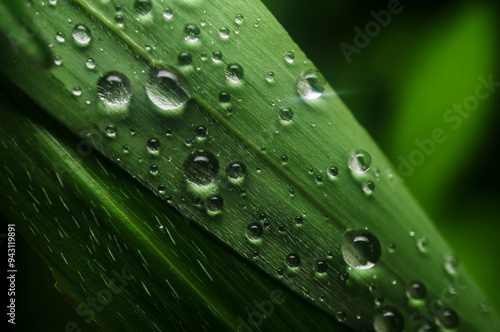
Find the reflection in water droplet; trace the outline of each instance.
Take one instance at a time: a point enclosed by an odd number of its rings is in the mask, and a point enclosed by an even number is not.
[[[157,107],[163,110],[174,110],[178,109],[186,103],[191,97],[187,89],[179,81],[180,74],[160,68],[154,67],[150,69],[146,83],[146,91],[149,98]],[[176,114],[179,112],[173,112]]]
[[[300,258],[297,254],[291,253],[287,255],[285,259],[285,263],[288,267],[292,268],[296,268],[299,266],[300,262]]]
[[[153,9],[153,5],[151,1],[152,0],[136,0],[134,4],[134,8],[136,12],[140,15],[145,16],[149,15],[152,11]]]
[[[187,181],[196,185],[201,186],[205,186],[215,181],[218,174],[219,168],[219,163],[215,155],[208,151],[199,150],[190,154],[185,160],[183,164],[183,168]]]
[[[359,230],[353,230],[346,232],[343,238],[341,247],[344,260],[349,265],[358,269],[368,269],[373,267],[378,261],[381,255],[381,248],[379,240],[371,232],[361,229]]]
[[[91,40],[91,33],[89,29],[85,26],[80,24],[74,27],[72,32],[72,36],[78,45],[83,46],[88,46]]]
[[[320,97],[324,91],[326,85],[326,81],[322,74],[318,70],[314,69],[310,69],[302,72],[298,77],[296,83],[296,88],[299,95],[306,99],[316,99]]]
[[[152,164],[149,169],[150,174],[153,175],[157,175],[158,173],[158,169],[159,169],[158,165],[154,164]]]
[[[440,331],[438,327],[433,323],[427,323],[418,329],[418,332],[438,332]]]
[[[242,67],[236,64],[230,64],[232,65],[228,65],[225,71],[226,77],[230,82],[235,83],[240,83],[244,76],[244,71]]]
[[[184,39],[189,42],[197,42],[200,37],[200,30],[197,26],[192,24],[187,24],[189,25],[186,25],[183,32],[184,32]]]
[[[352,152],[349,157],[348,164],[349,167],[353,172],[358,173],[363,173],[367,172],[370,168],[372,162],[371,157],[369,153],[363,150],[359,150]]]
[[[291,122],[293,119],[293,113],[292,109],[286,108],[282,109],[281,109],[278,114],[280,119],[285,122]]]
[[[113,71],[105,74],[100,77],[97,83],[97,93],[98,97],[108,105],[113,106],[121,105],[125,104],[129,102],[132,96],[132,87],[130,82],[128,78],[123,74],[118,72]]]
[[[253,241],[257,240],[261,238],[263,234],[263,228],[259,223],[255,222],[250,224],[249,224],[246,229],[246,236],[249,240],[253,240]]]
[[[393,307],[387,306],[381,308],[377,310],[374,316],[374,320],[373,325],[376,332],[399,332],[403,331],[404,325],[404,321],[403,317],[399,311]]]

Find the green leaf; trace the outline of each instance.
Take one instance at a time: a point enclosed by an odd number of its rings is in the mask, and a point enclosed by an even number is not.
[[[385,320],[384,308],[403,314],[395,324],[414,331],[430,321],[444,321],[442,308],[436,309],[436,303],[457,311],[462,331],[487,330],[499,321],[494,312],[485,319],[478,308],[483,296],[461,267],[448,264],[445,272],[443,261],[450,249],[396,176],[386,158],[328,85],[320,98],[309,100],[297,93],[297,83],[302,72],[315,68],[262,4],[256,0],[239,3],[222,1],[204,2],[172,1],[172,16],[162,14],[164,7],[153,0],[151,12],[128,1],[118,9],[110,2],[77,1],[73,3],[61,2],[54,7],[33,4],[41,25],[53,39],[53,51],[58,65],[47,71],[26,58],[7,51],[1,55],[4,64],[17,60],[15,65],[2,68],[2,72],[70,131],[85,140],[81,143],[99,150],[209,234],[265,274],[332,317],[336,316],[356,330],[367,330]],[[356,230],[366,238],[366,229],[379,240],[371,239],[376,253],[378,240],[381,244],[381,259],[370,269],[356,269],[347,264],[355,265],[348,230]],[[372,161],[370,171],[361,174],[348,168],[349,155],[361,149],[368,151]],[[416,280],[423,282],[428,290],[426,301],[409,301],[406,294],[407,285]],[[228,296],[213,306],[221,325],[230,325],[232,314],[221,307],[223,301],[230,309],[235,298]],[[168,245],[140,229],[141,252],[161,252],[155,245]],[[199,150],[210,151],[200,155],[214,160],[204,173],[190,167],[192,154]],[[247,170],[243,180],[233,181],[225,175],[226,166],[235,161],[243,163]],[[250,224],[262,229],[262,238],[256,241],[246,234]],[[299,267],[286,267],[285,257],[293,253],[300,257]],[[293,121],[283,121],[279,116],[281,109],[292,109]],[[106,211],[121,212],[111,200],[98,215],[106,217]],[[192,63],[186,66],[178,59],[181,52],[190,52]],[[135,218],[123,212],[123,227],[133,227]],[[209,199],[214,193],[225,199],[222,207]],[[189,294],[202,292],[188,282],[183,288]],[[158,313],[148,318],[152,322],[169,320]],[[212,52],[222,52],[222,61],[211,61]],[[330,176],[327,170],[334,166],[339,170],[338,176]],[[132,213],[147,209],[139,200]],[[208,137],[201,137],[198,126],[208,129]],[[145,297],[150,292],[147,285],[140,290]],[[115,322],[104,315],[103,325]],[[108,200],[114,197],[110,192],[101,193]],[[92,175],[81,181],[91,184]],[[265,79],[273,71],[274,80]],[[142,274],[149,274],[146,263]],[[113,236],[99,232],[105,239]],[[366,259],[366,251],[357,254]],[[115,83],[105,83],[111,77]]]

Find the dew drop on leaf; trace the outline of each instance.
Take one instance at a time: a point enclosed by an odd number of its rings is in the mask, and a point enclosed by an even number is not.
[[[322,74],[318,70],[314,69],[308,69],[310,70],[303,71],[298,77],[296,81],[296,88],[299,95],[306,99],[316,99],[320,97],[324,91],[326,85],[326,81]]]
[[[153,5],[151,1],[152,0],[136,0],[134,4],[134,10],[140,15],[145,16],[149,15],[152,11],[153,9]]]
[[[255,222],[250,224],[249,224],[246,229],[246,237],[250,240],[254,241],[259,239],[262,237],[263,233],[263,228],[259,223]]]
[[[348,165],[351,170],[356,173],[363,173],[367,172],[370,168],[372,162],[371,157],[369,153],[363,150],[358,150],[351,153],[348,160]]]
[[[278,114],[279,118],[284,122],[291,122],[293,118],[293,113],[292,109],[286,108],[282,109],[281,109]]]
[[[214,51],[212,54],[212,61],[217,63],[222,61],[223,56],[221,52],[218,51]]]
[[[208,196],[205,203],[208,212],[216,212],[220,211],[223,207],[224,203],[223,199],[220,195],[216,194],[215,194]]]
[[[235,23],[238,24],[242,24],[244,20],[244,18],[242,14],[237,14],[235,17]]]
[[[266,75],[266,80],[269,82],[273,82],[275,77],[275,76],[274,72],[268,72]]]
[[[344,261],[351,266],[358,269],[367,269],[371,268],[379,261],[381,254],[381,248],[379,240],[370,231],[359,229],[361,230],[353,230],[346,232],[343,238],[341,248]]]
[[[94,68],[96,67],[95,60],[93,58],[88,58],[85,63],[86,67],[90,70],[96,69]]]
[[[232,64],[227,66],[225,71],[226,77],[230,82],[235,83],[240,83],[244,76],[244,72],[243,68],[239,65],[235,64]]]
[[[189,42],[197,42],[200,37],[200,30],[196,25],[192,24],[187,24],[189,25],[186,25],[183,32],[184,34],[184,39]]]
[[[371,181],[365,181],[362,186],[363,192],[367,195],[371,195],[373,192],[375,188],[375,184]]]
[[[173,13],[171,9],[169,8],[165,8],[164,12],[163,13],[163,17],[167,19],[168,20],[172,19],[173,15]]]
[[[105,128],[106,135],[111,138],[112,138],[116,137],[117,132],[117,128],[113,125],[107,125]]]
[[[317,259],[314,265],[314,270],[318,273],[325,273],[327,269],[327,264],[326,260],[322,259]]]
[[[152,138],[148,140],[146,144],[147,149],[150,154],[159,154],[160,142],[157,138]]]
[[[222,103],[228,103],[230,102],[230,98],[231,98],[229,93],[225,92],[221,92],[219,95],[219,101]]]
[[[332,166],[328,168],[327,173],[329,176],[333,178],[337,176],[338,174],[338,168],[334,166]]]
[[[188,182],[192,183],[199,186],[205,186],[210,184],[215,181],[218,174],[219,168],[219,163],[215,155],[208,151],[200,150],[190,154],[185,160],[183,164],[183,168],[184,174]]]
[[[98,97],[108,105],[114,106],[121,105],[125,104],[129,102],[132,96],[132,87],[130,82],[128,78],[123,74],[118,72],[113,71],[105,74],[100,77],[97,83],[97,93]]]
[[[295,61],[295,55],[294,53],[290,51],[291,52],[287,52],[284,54],[284,58],[286,62],[291,64],[292,63]]]
[[[297,254],[293,253],[291,253],[287,255],[285,259],[285,263],[288,267],[292,268],[296,268],[299,266],[300,262],[300,258]]]
[[[72,36],[76,43],[80,46],[87,46],[90,44],[91,38],[91,32],[85,25],[79,24],[74,27],[72,32]]]
[[[226,168],[226,174],[230,179],[237,180],[242,179],[245,175],[247,171],[246,165],[239,161],[235,161],[230,163],[229,163]]]
[[[221,27],[219,30],[219,36],[224,39],[230,38],[229,37],[229,33],[230,33],[228,28],[224,27]]]
[[[377,310],[374,316],[374,320],[373,325],[376,332],[399,332],[403,331],[404,325],[404,321],[403,317],[399,311],[395,308],[390,306],[386,306],[381,308]]]
[[[64,43],[65,41],[65,36],[63,32],[60,31],[56,33],[56,40],[60,43]]]
[[[162,68],[152,67],[149,72],[146,82],[146,91],[149,98],[153,103],[156,106],[162,110],[177,110],[187,102],[191,97],[188,91],[179,80],[180,74],[175,74],[171,71]],[[177,114],[178,112],[172,113]]]
[[[186,52],[181,52],[178,57],[178,61],[179,65],[183,66],[187,66],[191,64],[192,62],[192,57],[190,53]]]
[[[452,329],[458,326],[459,320],[457,313],[453,310],[449,308],[445,308],[438,316],[437,319],[437,323],[442,327],[446,329]]]

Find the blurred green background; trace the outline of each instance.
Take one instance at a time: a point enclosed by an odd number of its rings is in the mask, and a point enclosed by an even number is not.
[[[408,163],[401,173],[407,185],[454,249],[461,262],[484,291],[493,306],[500,312],[500,290],[497,279],[500,256],[500,242],[497,238],[500,233],[500,180],[495,171],[499,163],[500,115],[496,110],[500,104],[500,86],[479,90],[488,96],[474,104],[480,77],[500,82],[500,69],[497,63],[499,52],[499,3],[492,1],[400,1],[399,13],[391,15],[390,22],[378,31],[373,30],[367,42],[351,54],[349,63],[339,45],[344,42],[356,48],[354,27],[365,30],[366,24],[375,20],[371,11],[388,10],[388,1],[288,0],[264,0],[266,5],[325,76],[357,118],[380,145],[397,169],[404,159]],[[76,321],[83,332],[93,330],[53,286],[54,281],[49,270],[26,243],[18,242],[18,257],[23,271],[20,275],[18,299],[30,299],[18,304],[18,330],[23,331],[22,322],[37,322],[40,331],[64,331],[67,321]],[[435,129],[441,129],[447,139],[442,143],[429,143]],[[452,110],[465,104],[460,114]]]

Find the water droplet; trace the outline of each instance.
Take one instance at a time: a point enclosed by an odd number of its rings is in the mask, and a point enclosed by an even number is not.
[[[288,162],[288,157],[286,155],[282,155],[281,158],[280,157],[282,163],[285,164]]]
[[[345,272],[341,274],[341,280],[345,282],[347,282],[350,278],[350,274],[347,272]],[[332,255],[333,257],[333,252]]]
[[[439,330],[437,326],[433,323],[428,323],[422,326],[418,329],[418,332],[439,332]]]
[[[341,322],[345,321],[347,317],[345,312],[343,311],[337,311],[335,315],[336,319],[340,322]]]
[[[159,154],[160,142],[157,138],[152,138],[150,139],[149,139],[146,145],[147,149],[150,154]]]
[[[241,14],[237,14],[235,17],[235,23],[240,25],[241,24],[243,23],[244,19],[243,15]]]
[[[459,264],[459,261],[457,257],[453,254],[448,254],[444,257],[443,264],[444,268],[447,273],[451,275],[455,275],[457,273],[457,269]]]
[[[234,162],[229,163],[226,168],[226,173],[228,177],[235,180],[242,179],[245,175],[247,171],[247,170],[246,166],[242,163],[238,161],[234,161]]]
[[[198,196],[193,196],[191,201],[194,206],[201,206],[202,199]]]
[[[291,253],[287,255],[285,259],[285,263],[288,267],[292,268],[296,268],[299,266],[300,262],[300,258],[297,254]]]
[[[399,310],[393,307],[387,306],[381,308],[377,310],[374,316],[374,320],[373,325],[376,332],[399,332],[403,331],[404,325],[404,321],[403,317],[399,311]]]
[[[372,194],[375,188],[375,184],[371,181],[365,181],[362,186],[362,190],[363,190],[365,194],[370,195]]]
[[[349,167],[353,172],[358,173],[363,173],[367,172],[370,168],[372,162],[371,157],[369,153],[363,150],[359,150],[352,152],[349,157],[348,164]]]
[[[261,238],[263,234],[263,228],[259,223],[255,222],[250,224],[249,224],[246,229],[246,236],[249,240],[253,240],[253,241],[257,240]]]
[[[228,28],[224,27],[221,27],[219,30],[219,36],[224,39],[227,39],[229,37],[229,33],[230,33]]]
[[[94,60],[93,58],[89,58],[87,59],[85,64],[87,68],[91,70],[95,69],[96,65]]]
[[[339,171],[338,172],[338,168],[334,166],[332,166],[328,168],[327,173],[331,178],[332,176],[332,178],[337,176]]]
[[[318,183],[322,183],[323,181],[323,177],[320,175],[319,174],[316,178],[316,182]]]
[[[183,52],[178,55],[178,61],[179,65],[183,66],[187,66],[191,64],[192,62],[192,58],[191,54],[190,54],[186,52]]]
[[[428,237],[422,236],[417,242],[418,249],[422,252],[426,252],[429,242],[427,238]]]
[[[222,53],[218,51],[214,51],[212,54],[212,58],[211,56],[213,62],[221,62],[223,57]]]
[[[244,76],[244,71],[242,67],[236,64],[231,64],[226,67],[225,73],[226,77],[230,82],[235,83],[240,83]]]
[[[389,243],[387,246],[387,248],[389,252],[390,253],[394,253],[396,246],[394,243]]]
[[[158,188],[158,192],[161,194],[165,194],[166,190],[166,186],[164,185],[159,185]]]
[[[200,37],[200,30],[197,26],[192,24],[187,24],[189,25],[186,25],[183,32],[184,32],[184,39],[187,41],[192,43],[198,41]]]
[[[152,11],[153,9],[153,5],[151,1],[149,0],[136,0],[134,4],[134,8],[136,12],[140,15],[145,16],[149,15]]]
[[[413,281],[413,282],[408,283],[406,293],[407,291],[407,296],[412,299],[416,299],[419,300],[425,298],[427,292],[426,288],[424,284],[418,281]]]
[[[153,175],[157,175],[158,173],[158,165],[154,164],[152,164],[149,169],[150,174]]]
[[[375,304],[378,306],[382,305],[384,302],[384,298],[381,296],[377,296],[375,299]]]
[[[294,53],[290,51],[291,52],[286,52],[284,55],[284,57],[285,61],[289,63],[293,63],[295,59],[295,55]]]
[[[298,76],[296,83],[296,88],[299,95],[306,99],[316,99],[320,97],[324,91],[326,85],[326,81],[322,74],[318,70],[312,69],[304,71]]]
[[[130,148],[128,146],[124,145],[122,148],[122,150],[124,154],[128,154],[130,152]]]
[[[207,136],[207,128],[204,126],[199,126],[195,128],[195,133],[197,138],[201,140]]]
[[[111,71],[105,74],[100,77],[97,83],[97,93],[98,97],[108,105],[115,106],[121,105],[125,104],[129,102],[132,96],[132,87],[130,82],[128,78],[124,75],[118,72]]]
[[[149,98],[153,103],[155,105],[162,110],[174,110],[178,109],[186,103],[191,97],[186,88],[179,82],[180,74],[160,68],[154,67],[150,69],[146,83],[146,91]]]
[[[215,181],[218,174],[219,168],[219,163],[215,155],[208,151],[200,150],[190,154],[184,161],[183,166],[184,173],[186,177],[189,182],[199,186],[205,186]]]
[[[123,16],[119,15],[118,15],[116,16],[115,17],[115,22],[119,27],[123,27]]]
[[[224,203],[223,199],[221,196],[217,194],[213,194],[213,195],[208,196],[205,203],[206,207],[209,212],[216,212],[220,211],[223,207]]]
[[[49,4],[52,6],[56,6],[57,4],[57,0],[49,0]]]
[[[89,29],[85,26],[80,24],[74,27],[72,32],[72,36],[78,45],[83,46],[88,46],[91,40],[91,33]]]
[[[322,259],[318,259],[315,263],[314,266],[314,270],[318,273],[325,273],[327,269],[327,264],[326,260]]]
[[[289,122],[292,121],[293,117],[293,113],[292,109],[286,108],[282,109],[281,109],[278,114],[280,119],[285,122]]]
[[[231,98],[230,94],[226,92],[221,92],[219,95],[219,101],[222,103],[229,103]]]
[[[358,269],[368,269],[373,267],[378,261],[381,255],[381,248],[379,240],[370,231],[360,229],[362,230],[353,230],[346,232],[343,238],[341,247],[344,260],[349,265]]]
[[[57,32],[56,36],[56,40],[60,43],[64,43],[65,41],[65,36],[63,32],[59,31],[60,32]]]
[[[275,77],[275,76],[274,72],[268,72],[266,75],[266,80],[269,82],[273,82]]]
[[[437,321],[436,319],[437,324],[444,328],[449,329],[457,327],[459,322],[459,318],[456,312],[453,310],[449,308],[445,308],[437,317]]]
[[[163,13],[164,18],[166,18],[168,20],[172,19],[173,15],[173,13],[171,9],[169,8],[165,8],[165,9]]]
[[[75,86],[72,92],[73,92],[73,95],[77,96],[81,96],[82,92],[82,91],[81,87],[77,86],[76,88]]]
[[[59,56],[55,56],[54,59],[54,64],[57,66],[61,65],[62,63],[63,62],[61,57]]]
[[[113,125],[107,125],[105,128],[106,135],[111,138],[112,138],[116,137],[117,132],[117,128]]]

